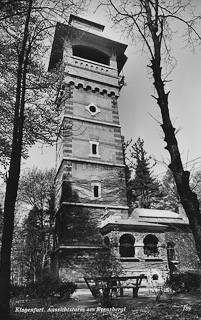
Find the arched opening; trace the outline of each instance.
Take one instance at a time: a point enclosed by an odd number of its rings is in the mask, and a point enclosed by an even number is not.
[[[104,239],[104,245],[109,248],[110,244],[110,240],[108,236],[105,236]]]
[[[167,252],[168,262],[170,262],[174,260],[176,260],[175,249],[175,244],[172,242],[168,242],[167,245]]]
[[[135,240],[133,236],[129,234],[125,234],[121,236],[119,241],[120,245],[119,250],[121,258],[122,257],[134,257],[135,253],[135,249],[134,246]]]
[[[153,280],[158,280],[158,275],[156,274],[155,273],[152,277]]]
[[[75,56],[86,59],[103,64],[108,65],[109,65],[110,61],[110,60],[109,56],[102,52],[93,48],[79,45],[75,45],[77,46],[73,46],[73,56]]]
[[[149,257],[154,257],[158,256],[158,250],[157,246],[158,242],[158,238],[155,236],[150,234],[145,237],[143,243],[144,241],[144,254]]]

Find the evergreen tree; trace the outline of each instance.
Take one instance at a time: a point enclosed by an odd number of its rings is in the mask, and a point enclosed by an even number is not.
[[[161,195],[159,184],[156,180],[152,175],[150,167],[150,161],[151,157],[148,157],[146,152],[144,148],[144,140],[139,137],[137,141],[133,144],[132,144],[130,152],[131,152],[131,160],[129,165],[130,169],[134,169],[135,172],[134,177],[129,180],[128,185],[128,192],[131,197],[131,201],[130,205],[134,207],[147,208],[153,208],[158,207],[158,203],[160,199]]]
[[[160,209],[169,210],[174,212],[178,212],[179,210],[180,197],[179,196],[177,190],[176,185],[172,172],[168,169],[165,175],[162,180],[161,186],[161,190],[162,196],[160,204]]]

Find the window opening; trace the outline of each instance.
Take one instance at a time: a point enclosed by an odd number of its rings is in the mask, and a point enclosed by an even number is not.
[[[73,46],[73,56],[76,56],[85,59],[89,60],[106,65],[109,65],[110,63],[110,59],[108,55],[103,52],[100,51],[93,48],[79,45],[75,45],[77,46]]]
[[[168,260],[169,262],[175,260],[176,260],[175,250],[174,246],[175,248],[175,244],[171,242],[167,243],[167,252]]]
[[[91,103],[89,105],[85,107],[86,110],[93,116],[94,116],[102,111],[100,111],[100,110],[95,104]]]
[[[98,198],[99,196],[99,186],[94,185],[96,186],[93,187],[94,193],[94,197]]]
[[[104,239],[104,243],[106,247],[109,247],[110,245],[110,240],[108,236],[107,235]]]
[[[99,151],[99,142],[97,142],[89,141],[90,147],[90,152],[89,156],[100,158]]]
[[[152,277],[153,280],[158,280],[158,278],[159,278],[157,274],[154,274]]]
[[[121,258],[122,257],[134,257],[135,253],[134,244],[135,240],[133,236],[128,234],[125,234],[121,236],[119,241],[120,245],[119,250]]]
[[[96,111],[96,107],[94,105],[90,105],[89,110],[93,113],[97,112]]]
[[[92,154],[95,155],[97,154],[97,145],[96,144],[92,144]]]
[[[158,238],[156,236],[152,235],[147,235],[144,239],[144,254],[148,257],[157,257],[158,255],[158,248],[157,246],[158,242]]]
[[[97,182],[93,183],[91,185],[92,190],[91,188],[92,199],[91,197],[92,201],[94,199],[100,199],[101,197],[101,183]]]

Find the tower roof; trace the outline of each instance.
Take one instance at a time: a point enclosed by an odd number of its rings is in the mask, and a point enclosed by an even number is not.
[[[85,29],[88,30],[89,28],[101,32],[104,30],[105,26],[90,20],[83,18],[79,16],[74,16],[76,15],[71,14],[69,20],[69,25],[79,28]]]

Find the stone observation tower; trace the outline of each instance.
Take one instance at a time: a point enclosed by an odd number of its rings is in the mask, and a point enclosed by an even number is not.
[[[61,24],[57,25],[53,44],[49,68],[50,70],[56,67],[57,63],[62,61],[65,66],[65,76],[58,95],[57,102],[62,106],[61,125],[57,141],[56,160],[57,167],[56,180],[56,221],[54,250],[52,256],[54,270],[57,276],[73,280],[83,275],[83,262],[93,258],[94,253],[104,248],[99,230],[101,220],[109,215],[121,219],[128,219],[125,179],[125,168],[122,149],[121,128],[119,123],[118,102],[119,93],[124,80],[120,73],[127,59],[124,53],[127,46],[103,36],[104,26],[71,14],[68,25]]]

